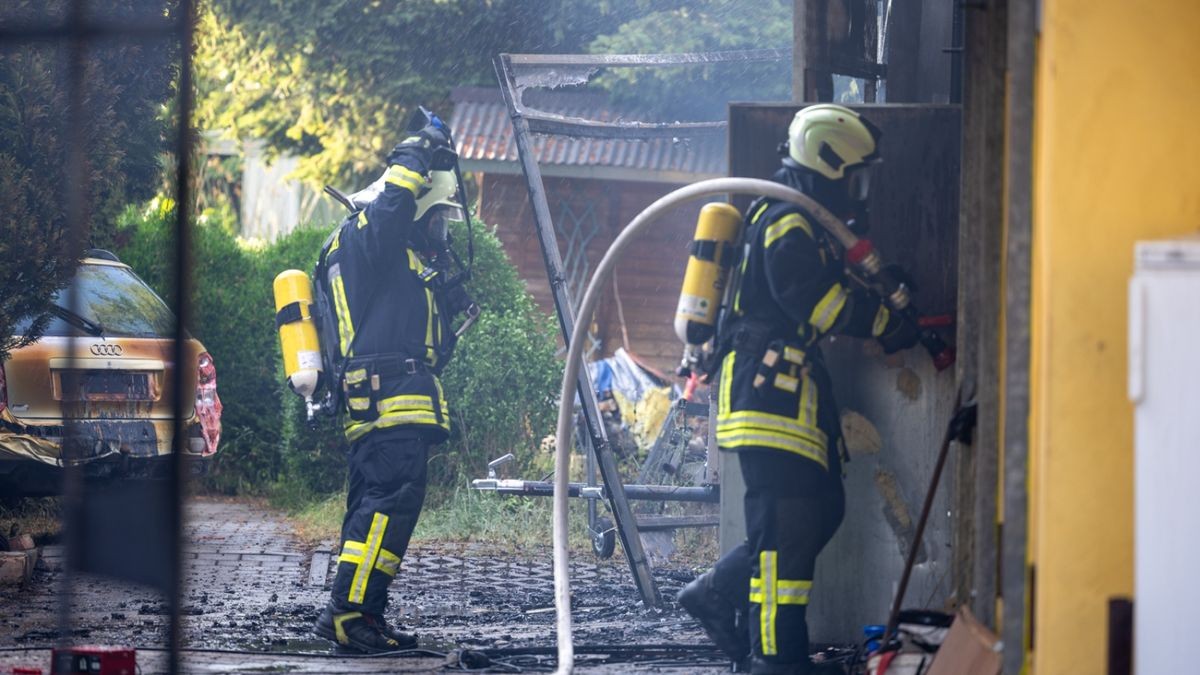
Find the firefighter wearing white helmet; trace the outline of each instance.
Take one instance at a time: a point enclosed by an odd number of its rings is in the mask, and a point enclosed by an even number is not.
[[[845,273],[844,252],[807,213],[794,204],[765,199],[753,203],[747,213],[744,254],[729,317],[720,328],[717,442],[722,449],[737,452],[746,485],[745,512],[748,538],[680,592],[679,602],[734,661],[748,661],[752,673],[806,673],[810,670],[806,613],[817,555],[839,528],[844,512],[840,423],[831,380],[820,351],[823,337],[834,333],[879,340],[888,353],[915,345],[917,334],[872,293],[851,283]],[[806,193],[857,230],[865,229],[871,168],[878,160],[879,130],[857,113],[840,105],[820,104],[801,109],[789,127],[781,167],[772,179]],[[739,611],[748,619],[739,624]]]
[[[435,117],[400,143],[388,154],[386,171],[375,185],[349,198],[355,211],[335,229],[320,253],[314,280],[324,327],[322,339],[331,355],[331,385],[337,388],[344,403],[344,432],[350,444],[347,510],[343,523],[341,548],[330,600],[314,626],[317,634],[345,647],[369,654],[415,648],[415,636],[389,628],[384,619],[389,584],[397,574],[424,501],[429,447],[447,439],[451,418],[438,376],[451,355],[455,337],[448,321],[458,309],[435,280],[436,261],[448,250],[447,221],[462,217],[454,197],[457,181],[449,166],[439,166],[439,153],[453,157],[449,132]]]

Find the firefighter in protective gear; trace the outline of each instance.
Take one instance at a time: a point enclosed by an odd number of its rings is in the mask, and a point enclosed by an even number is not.
[[[323,246],[314,280],[332,321],[326,322],[329,340],[336,345],[336,377],[345,405],[345,434],[350,443],[347,509],[343,522],[340,553],[330,601],[316,623],[316,634],[358,651],[376,653],[416,647],[415,636],[390,629],[384,620],[388,586],[397,573],[425,498],[427,457],[430,446],[446,440],[449,432],[449,413],[438,376],[450,354],[453,337],[421,256],[428,251],[443,250],[445,211],[452,207],[443,184],[429,177],[436,152],[450,144],[443,126],[432,124],[398,144],[390,154],[381,188],[355,204],[363,207],[343,221]]]
[[[750,660],[751,673],[806,673],[810,670],[806,614],[817,556],[838,528],[844,515],[840,421],[831,381],[819,348],[823,336],[833,333],[878,340],[889,353],[915,345],[918,331],[890,312],[878,296],[853,284],[845,275],[844,251],[799,207],[789,203],[763,199],[752,204],[747,214],[745,257],[729,318],[721,330],[717,440],[721,449],[737,451],[746,486],[745,507],[747,541],[721,558],[712,569],[681,590],[679,602],[698,619],[710,637],[736,661]],[[790,126],[783,166],[772,179],[806,193],[854,228],[864,229],[871,165],[877,161],[880,132],[860,115],[842,106],[822,104],[801,109]]]

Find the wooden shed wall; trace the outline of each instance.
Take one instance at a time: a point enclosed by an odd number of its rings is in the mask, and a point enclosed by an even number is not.
[[[673,317],[687,257],[687,250],[701,202],[681,208],[665,218],[625,256],[618,267],[617,280],[631,351],[662,370],[670,372],[678,363],[682,346],[672,331]],[[551,215],[558,220],[566,207],[579,214],[592,207],[600,228],[587,249],[590,274],[616,236],[642,208],[678,186],[670,184],[571,178],[546,178],[546,186]],[[495,227],[504,247],[539,306],[552,314],[554,310],[524,178],[520,175],[486,174],[482,179],[480,198],[482,219]],[[624,344],[617,306],[611,286],[602,300],[592,333],[603,340],[602,354],[608,355]],[[559,237],[560,254],[567,255],[567,242]]]

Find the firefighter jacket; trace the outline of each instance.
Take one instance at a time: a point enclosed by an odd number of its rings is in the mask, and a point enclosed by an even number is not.
[[[345,434],[352,443],[378,428],[400,428],[412,431],[412,437],[441,443],[449,434],[448,409],[438,377],[450,350],[446,349],[451,333],[432,289],[424,279],[425,265],[410,245],[418,190],[424,183],[427,164],[418,157],[393,157],[382,193],[364,209],[348,217],[329,238],[322,251],[318,269],[336,326],[337,358],[346,408]]]
[[[720,447],[733,450],[766,449],[796,454],[840,475],[840,421],[830,379],[823,362],[819,342],[824,335],[833,332],[859,337],[881,337],[898,328],[899,322],[873,293],[852,286],[846,277],[841,250],[816,223],[794,204],[761,199],[750,207],[745,236],[747,245],[730,319],[721,331],[726,354],[720,365],[717,440]]]

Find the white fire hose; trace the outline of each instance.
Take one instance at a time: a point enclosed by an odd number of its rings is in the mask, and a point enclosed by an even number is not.
[[[587,330],[602,290],[607,288],[618,258],[642,231],[669,210],[686,202],[706,197],[735,193],[763,196],[800,205],[849,251],[860,241],[846,225],[819,204],[799,191],[768,180],[745,178],[718,178],[706,180],[680,188],[662,197],[641,211],[617,237],[600,262],[586,289],[579,307],[569,345],[562,382],[556,440],[553,506],[553,563],[558,655],[558,674],[570,674],[573,668],[572,620],[570,610],[568,527],[568,508],[569,458],[572,440],[573,403]]]

